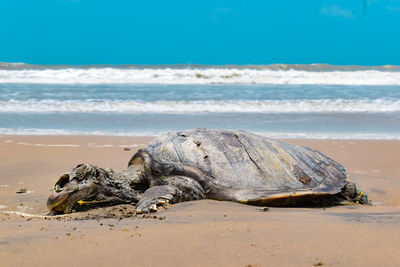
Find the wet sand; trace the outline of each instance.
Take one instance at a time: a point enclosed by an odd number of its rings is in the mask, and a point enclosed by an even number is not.
[[[324,140],[286,140],[290,142],[316,148],[346,166],[352,180],[367,193],[377,206],[344,206],[328,208],[272,208],[268,211],[262,211],[256,207],[234,203],[206,200],[189,202],[172,205],[151,216],[132,217],[134,207],[127,205],[98,209],[87,212],[55,217],[47,216],[46,200],[55,181],[64,172],[69,170],[79,163],[89,162],[105,167],[111,167],[118,171],[125,168],[130,156],[139,148],[153,138],[147,137],[56,136],[0,136],[0,266],[41,266],[49,264],[53,266],[107,266],[111,265],[128,266],[356,266],[400,266],[400,185],[400,141]],[[28,193],[16,194],[22,189],[26,189]]]

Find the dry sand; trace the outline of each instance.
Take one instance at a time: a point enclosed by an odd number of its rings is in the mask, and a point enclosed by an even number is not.
[[[189,202],[172,205],[153,216],[131,217],[134,207],[127,205],[98,209],[89,212],[48,218],[45,204],[51,188],[58,177],[79,163],[86,162],[121,170],[125,167],[131,155],[152,138],[144,137],[2,136],[0,140],[0,266],[189,266],[400,266],[400,141],[322,140],[287,140],[291,142],[313,147],[335,159],[347,167],[351,180],[357,183],[377,205],[373,206],[344,206],[328,208],[272,208],[267,213],[255,207],[235,203],[206,200]],[[16,194],[21,189],[28,189],[26,194]]]

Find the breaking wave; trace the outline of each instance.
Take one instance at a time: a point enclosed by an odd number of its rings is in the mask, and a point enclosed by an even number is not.
[[[369,100],[352,100],[339,99],[335,100],[267,100],[257,101],[251,100],[229,101],[219,101],[215,100],[205,101],[169,101],[147,102],[129,101],[89,100],[85,101],[75,100],[68,100],[64,101],[54,100],[14,100],[0,101],[0,112],[19,113],[48,113],[67,112],[90,113],[104,112],[115,113],[167,113],[171,114],[192,113],[343,113],[366,112],[378,113],[379,112],[400,112],[400,100],[383,99]]]
[[[0,66],[0,83],[25,83],[48,84],[286,84],[301,85],[305,84],[344,85],[400,85],[399,67],[355,67],[351,67],[323,65],[319,67],[312,65],[278,65],[253,67],[249,66],[218,67],[214,66],[197,66],[193,68],[185,67],[158,67],[154,66],[148,67],[113,67],[109,66],[101,67],[79,67],[65,66],[49,67],[19,64],[15,66]]]
[[[0,128],[0,134],[5,135],[59,135],[102,136],[157,136],[166,132],[161,130],[155,131],[127,131],[123,132],[119,131],[82,131],[72,130],[50,129],[42,129],[32,128],[22,129]],[[351,139],[374,140],[400,140],[400,134],[364,133],[366,134],[352,133],[320,133],[316,132],[312,133],[306,132],[259,132],[255,131],[255,133],[273,138],[294,139]]]

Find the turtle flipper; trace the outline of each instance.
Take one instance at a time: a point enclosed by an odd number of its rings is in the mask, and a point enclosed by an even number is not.
[[[158,182],[165,184],[160,185],[156,185],[151,187],[145,191],[143,195],[137,204],[135,210],[137,214],[143,213],[156,212],[158,206],[168,203],[175,203],[193,200],[204,199],[207,197],[201,185],[191,178],[183,176],[169,176],[162,179]]]
[[[347,184],[342,188],[341,192],[335,195],[339,200],[337,204],[343,205],[354,204],[365,204],[367,205],[372,203],[368,200],[368,195],[362,191],[358,188],[357,188],[356,184],[351,182],[347,182]]]
[[[138,214],[145,213],[154,212],[158,211],[157,206],[167,203],[171,202],[176,194],[178,189],[174,186],[168,185],[162,185],[160,186],[156,186],[152,187],[145,191],[142,197],[139,201],[136,206],[135,212]]]

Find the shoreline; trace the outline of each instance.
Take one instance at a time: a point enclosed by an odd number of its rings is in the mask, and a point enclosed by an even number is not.
[[[65,139],[77,140],[80,139],[90,139],[90,138],[98,140],[113,139],[127,139],[134,140],[138,139],[150,142],[152,140],[160,135],[117,135],[109,134],[111,135],[103,134],[0,134],[0,144],[2,139],[23,139],[30,138],[39,140],[43,138],[49,138],[49,140],[60,139],[60,140]],[[323,142],[336,141],[340,142],[342,141],[347,142],[345,141],[379,142],[400,142],[400,139],[387,139],[371,138],[367,137],[363,138],[352,137],[338,138],[330,138],[326,137],[320,138],[312,137],[282,137],[270,136],[258,133],[255,133],[268,138],[281,140],[281,141],[297,143],[301,146],[301,142],[306,141],[316,142],[320,141]],[[170,132],[174,132],[172,131],[167,131],[164,133]]]
[[[154,137],[112,136],[38,136],[0,135],[0,266],[14,266],[51,264],[57,266],[85,265],[92,266],[117,264],[123,266],[245,266],[250,264],[254,266],[276,265],[285,266],[314,266],[318,265],[355,266],[375,265],[400,266],[400,259],[394,251],[400,247],[400,198],[398,194],[400,187],[400,141],[376,140],[345,140],[281,139],[287,142],[312,147],[334,159],[346,167],[351,180],[367,193],[376,206],[339,206],[328,208],[273,208],[268,212],[262,212],[256,207],[231,202],[207,200],[187,202],[172,205],[149,217],[137,217],[125,216],[135,208],[131,205],[124,205],[61,216],[47,216],[46,200],[55,181],[60,175],[82,162],[90,163],[122,171],[135,151],[149,142]],[[22,189],[28,189],[28,194],[16,194]],[[34,217],[28,215],[39,215],[44,217]]]

